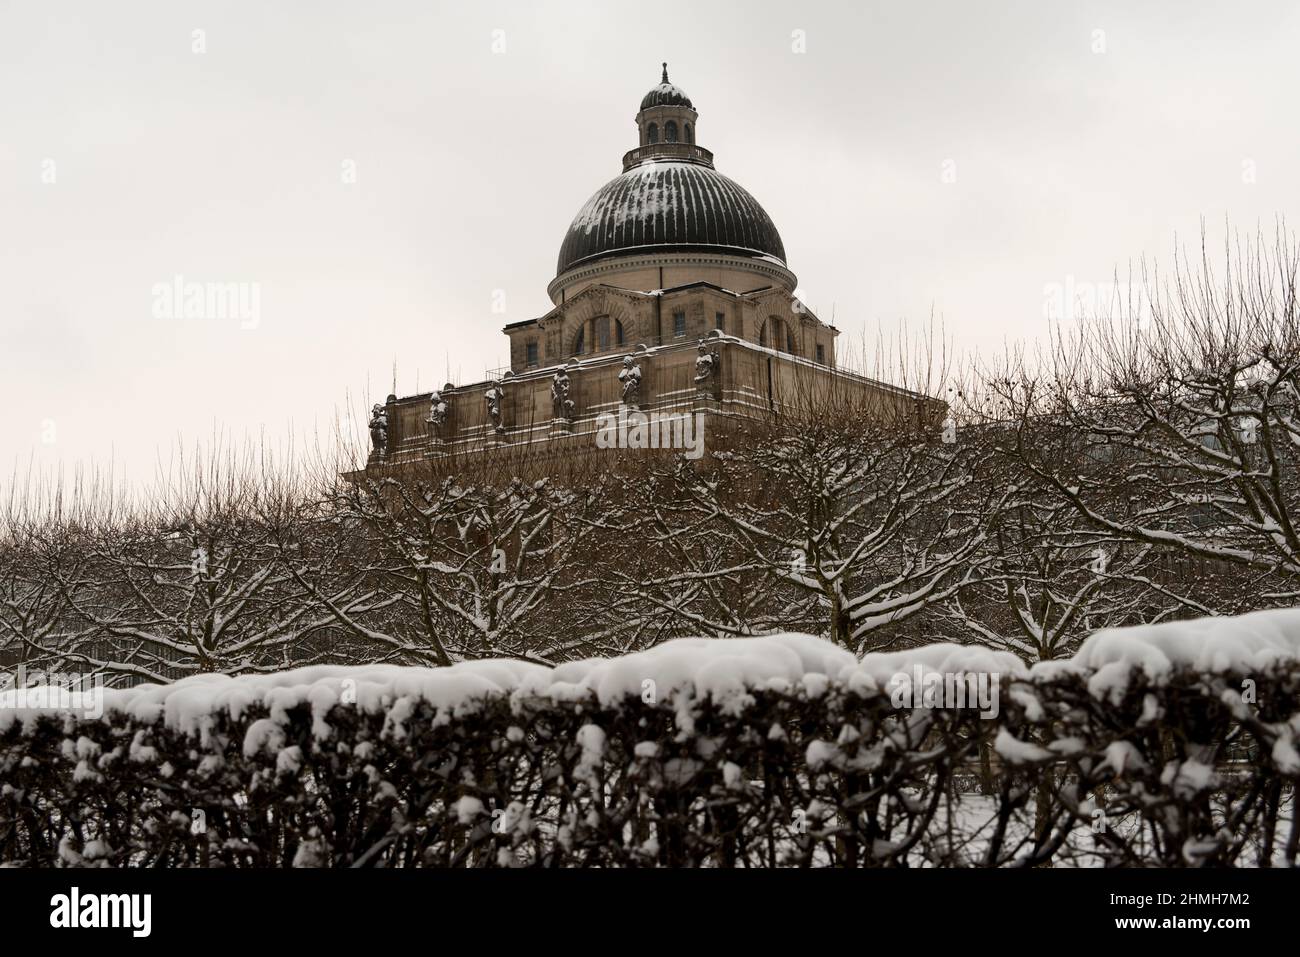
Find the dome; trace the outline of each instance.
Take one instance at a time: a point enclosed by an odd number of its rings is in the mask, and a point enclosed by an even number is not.
[[[693,109],[691,101],[684,91],[672,83],[665,81],[650,90],[642,100],[639,109],[644,110],[658,106],[680,106]]]
[[[642,111],[653,107],[666,106],[677,106],[693,109],[691,101],[684,91],[670,82],[667,73],[667,64],[664,63],[661,83],[649,91],[641,101],[640,107]]]
[[[773,258],[785,264],[784,246],[772,219],[748,191],[710,166],[687,162],[651,162],[632,168],[605,185],[588,200],[571,223],[558,256],[557,276],[580,264],[611,257],[686,248],[706,248],[735,255]]]

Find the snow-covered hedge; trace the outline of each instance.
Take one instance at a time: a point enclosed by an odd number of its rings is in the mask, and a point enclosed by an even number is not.
[[[950,644],[858,659],[828,642],[799,634],[728,640],[678,640],[629,656],[544,667],[503,659],[432,669],[389,666],[315,667],[258,676],[203,675],[172,684],[103,691],[102,701],[52,702],[48,687],[0,693],[0,860],[25,865],[301,866],[954,865],[1108,864],[1185,866],[1297,862],[1294,788],[1300,773],[1300,610],[1097,632],[1073,659],[1027,668],[1012,655]]]

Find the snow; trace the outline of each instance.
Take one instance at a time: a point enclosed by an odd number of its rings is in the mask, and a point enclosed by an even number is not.
[[[810,770],[816,771],[829,764],[834,764],[842,757],[837,746],[829,742],[821,740],[813,740],[806,747],[805,760]]]
[[[729,761],[722,764],[722,768],[725,787],[729,789],[743,789],[744,785],[742,769],[739,765]]]
[[[581,749],[581,758],[575,770],[575,777],[581,780],[596,781],[594,769],[603,764],[606,742],[606,733],[600,726],[588,723],[579,729],[576,739]]]
[[[1233,618],[1210,618],[1101,630],[1086,639],[1069,665],[1090,671],[1089,690],[1096,698],[1121,699],[1138,673],[1159,684],[1180,668],[1213,675],[1250,675],[1268,671],[1279,662],[1300,660],[1300,608],[1258,611]],[[1050,669],[1035,669],[1041,673],[1050,673]]]
[[[1214,789],[1218,784],[1218,777],[1213,767],[1202,762],[1191,759],[1181,762],[1171,762],[1166,765],[1161,774],[1161,782],[1167,786],[1172,786],[1176,795],[1185,800],[1193,797],[1202,792]]]
[[[995,751],[1009,763],[1013,765],[1048,760],[1054,757],[1052,752],[1040,746],[1016,738],[1005,728],[1001,728],[997,736],[994,745]]]
[[[1272,750],[1272,759],[1282,773],[1288,775],[1295,775],[1300,773],[1300,752],[1297,751],[1293,737],[1289,734],[1283,732],[1277,739]]]
[[[550,674],[550,668],[507,659],[460,663],[448,668],[403,667],[395,665],[313,666],[269,674],[230,676],[219,674],[200,674],[169,684],[145,684],[126,689],[103,689],[104,715],[122,714],[149,724],[161,717],[168,728],[189,734],[206,735],[214,715],[223,713],[237,719],[256,704],[269,709],[272,724],[284,723],[287,710],[303,702],[311,704],[319,735],[324,716],[333,705],[347,702],[367,712],[386,710],[402,698],[428,701],[434,707],[456,712],[487,698],[510,693],[527,677]],[[0,732],[16,722],[62,709],[29,706],[26,692],[33,689],[10,689],[0,693]]]
[[[586,699],[592,693],[602,705],[610,706],[629,697],[640,699],[649,681],[656,694],[664,698],[681,689],[698,698],[726,699],[744,694],[747,690],[802,682],[806,675],[835,676],[857,664],[852,654],[827,641],[806,635],[783,634],[751,638],[727,639],[676,639],[638,653],[612,659],[590,659],[562,664],[548,673],[536,672],[521,683],[517,692],[558,701]]]
[[[1140,751],[1131,742],[1124,740],[1117,740],[1110,743],[1106,749],[1102,767],[1111,769],[1116,776],[1122,776],[1127,769],[1141,770],[1146,768],[1147,764]]]
[[[1064,673],[1086,673],[1094,696],[1121,695],[1137,672],[1159,682],[1180,668],[1225,675],[1257,674],[1280,662],[1300,659],[1300,608],[1251,613],[1237,618],[1211,618],[1099,631],[1086,640],[1074,658],[1028,666],[1011,653],[977,646],[942,644],[858,658],[830,641],[798,633],[734,639],[678,639],[619,658],[582,660],[551,667],[508,659],[465,662],[442,668],[384,665],[304,667],[277,673],[237,676],[204,673],[172,683],[103,690],[104,716],[125,715],[149,724],[160,719],[168,728],[206,739],[218,714],[239,718],[251,708],[265,708],[269,716],[249,724],[243,743],[245,754],[280,750],[288,710],[304,703],[310,707],[317,741],[333,735],[325,716],[337,705],[386,715],[385,733],[400,740],[418,701],[438,709],[440,721],[472,711],[488,699],[594,701],[607,708],[645,701],[676,702],[678,726],[684,736],[692,733],[693,703],[709,698],[739,712],[753,702],[752,692],[766,689],[793,690],[814,699],[837,689],[863,695],[887,694],[898,676],[913,682],[916,674],[979,675],[1046,681]],[[77,714],[52,697],[19,688],[0,692],[0,732],[19,721],[27,728],[41,714]],[[593,724],[580,742],[589,767],[597,766],[604,744]],[[1036,745],[999,740],[1007,758],[1041,759]],[[157,754],[140,732],[127,749],[130,761],[151,761]],[[1010,692],[1036,721],[1043,713],[1028,684]],[[66,748],[81,759],[94,758],[96,745],[84,737],[67,741]],[[1294,745],[1288,740],[1278,745],[1280,764],[1293,762]],[[1117,773],[1131,765],[1131,758],[1117,751],[1109,756]],[[1155,720],[1153,698],[1144,710]],[[523,730],[513,730],[509,740],[521,740]]]
[[[465,825],[472,824],[476,818],[486,813],[483,803],[480,799],[468,795],[460,798],[453,807],[458,823]]]
[[[854,667],[839,676],[848,682],[850,687],[864,694],[887,692],[897,677],[912,681],[919,666],[921,674],[954,675],[958,674],[1021,677],[1027,676],[1027,668],[1023,661],[1010,652],[992,650],[979,646],[940,643],[904,651],[868,654]]]

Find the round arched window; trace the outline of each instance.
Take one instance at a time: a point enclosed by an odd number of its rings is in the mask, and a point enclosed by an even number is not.
[[[658,141],[659,133],[658,126],[655,122],[648,125],[647,134],[647,138],[648,144],[656,144]]]
[[[670,120],[665,123],[665,141],[669,143],[674,143],[678,141],[678,129],[675,121]]]

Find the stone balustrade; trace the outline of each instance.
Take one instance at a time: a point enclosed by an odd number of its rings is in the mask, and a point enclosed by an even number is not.
[[[648,158],[694,162],[713,166],[713,152],[696,145],[684,143],[658,143],[634,148],[623,155],[623,171],[625,172],[641,164]]]

